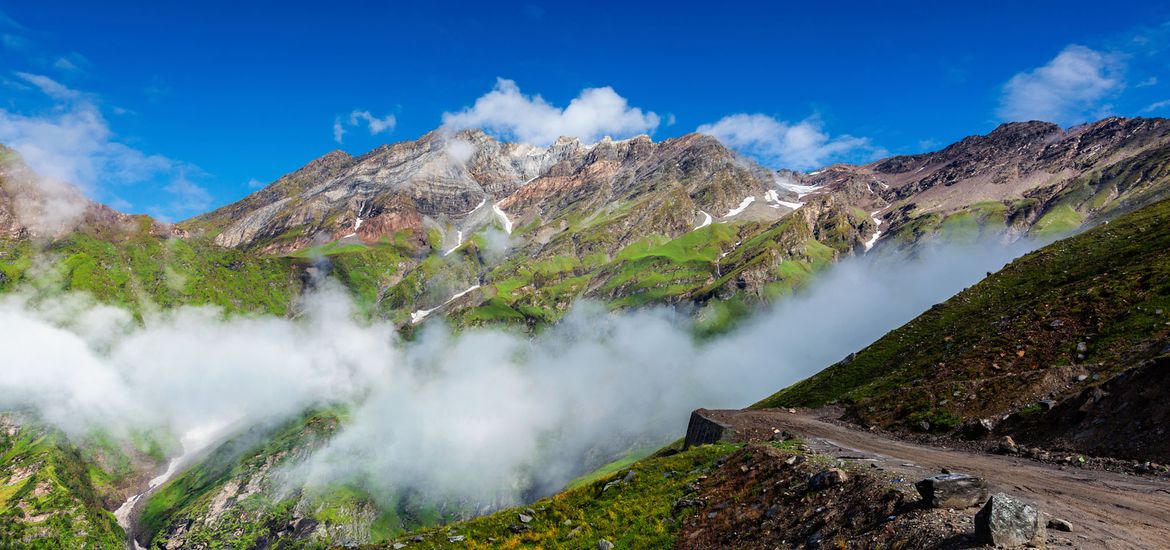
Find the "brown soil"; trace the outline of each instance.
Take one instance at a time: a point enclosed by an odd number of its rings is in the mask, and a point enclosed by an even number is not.
[[[813,454],[810,460],[794,462],[796,455],[765,445],[750,445],[733,454],[707,478],[695,484],[696,491],[679,500],[675,508],[694,507],[697,511],[684,521],[676,549],[735,548],[739,549],[808,548],[895,548],[906,549],[967,548],[975,545],[967,533],[973,530],[971,513],[924,508],[913,491],[893,485],[877,472],[859,464],[841,464],[848,472],[844,482],[825,488],[810,489],[810,478],[833,465],[834,460]]]
[[[1041,463],[1022,458],[923,445],[891,438],[841,425],[831,420],[840,416],[840,410],[800,411],[792,413],[787,409],[746,410],[703,411],[705,417],[734,427],[736,439],[745,441],[773,439],[775,433],[787,431],[807,440],[810,448],[818,453],[873,464],[875,469],[892,474],[898,482],[909,486],[922,478],[945,469],[985,478],[993,492],[1003,492],[1034,504],[1050,515],[1070,521],[1074,527],[1073,533],[1050,532],[1049,545],[1086,548],[1131,549],[1163,548],[1170,539],[1170,484],[1163,479],[1141,477]]]

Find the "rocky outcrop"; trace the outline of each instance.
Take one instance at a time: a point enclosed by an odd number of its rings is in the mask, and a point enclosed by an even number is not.
[[[1100,217],[1134,209],[1170,195],[1165,181],[1170,169],[1167,147],[1170,142],[1170,120],[1114,118],[1066,129],[1040,121],[1005,123],[986,135],[969,137],[936,152],[887,158],[863,166],[837,165],[797,178],[800,184],[820,187],[827,193],[842,197],[871,211],[878,211],[892,223],[884,231],[889,235],[912,229],[915,234],[903,234],[904,240],[914,240],[939,229],[942,219],[956,213],[969,212],[990,225],[1026,233],[1053,209],[1066,207],[1075,213],[1054,228],[1065,231]],[[1040,228],[1049,230],[1050,222]]]
[[[684,442],[684,449],[697,445],[710,444],[734,440],[735,432],[732,426],[714,419],[706,415],[706,409],[699,409],[692,412],[688,425]]]

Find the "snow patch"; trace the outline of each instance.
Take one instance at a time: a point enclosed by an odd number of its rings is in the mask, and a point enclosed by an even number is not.
[[[713,220],[712,216],[708,213],[701,210],[698,212],[704,216],[704,221],[699,224],[695,229],[700,229],[710,225]]]
[[[499,203],[494,203],[492,207],[494,212],[504,226],[505,232],[510,235],[512,233],[513,227],[512,221],[508,218],[507,214],[499,207]]]
[[[433,308],[420,310],[415,311],[411,313],[411,324],[417,324],[426,318],[429,314],[449,304],[455,300],[479,288],[480,284],[476,284],[461,292],[457,293],[441,304]]]
[[[869,251],[876,243],[882,234],[880,228],[884,220],[877,217],[881,210],[878,210],[871,213],[871,218],[875,223],[878,228],[868,241],[864,245],[866,251]]]
[[[793,183],[788,179],[777,176],[773,178],[777,186],[782,189],[795,193],[798,199],[802,198],[807,195],[811,194],[819,190],[824,186],[810,186]],[[817,171],[809,175],[813,175],[822,171]]]
[[[756,200],[756,196],[751,196],[744,198],[738,207],[732,209],[724,216],[725,218],[730,217],[737,215],[741,213],[751,204]]]
[[[799,202],[792,202],[781,200],[776,190],[768,190],[765,194],[765,201],[768,202],[770,207],[774,208],[787,207],[793,210],[800,208],[804,204]]]

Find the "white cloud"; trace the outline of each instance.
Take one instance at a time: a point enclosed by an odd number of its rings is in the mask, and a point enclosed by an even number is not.
[[[628,101],[610,87],[586,88],[563,109],[550,104],[539,95],[525,96],[514,81],[500,78],[491,91],[477,99],[473,105],[455,113],[443,113],[443,127],[450,129],[479,128],[503,137],[537,145],[549,145],[562,135],[576,137],[586,142],[594,142],[606,135],[618,138],[655,131],[661,118],[653,112],[643,112],[640,108],[630,106]]]
[[[172,200],[166,209],[155,209],[156,216],[165,221],[171,221],[170,212],[203,212],[212,204],[212,196],[206,189],[190,180],[184,171],[180,171],[179,175],[164,187],[164,190],[172,196]]]
[[[333,136],[335,141],[339,144],[343,142],[344,134],[347,132],[346,127],[356,127],[365,125],[371,135],[376,135],[382,133],[390,132],[396,127],[396,118],[392,113],[380,118],[372,115],[370,111],[358,110],[353,110],[346,121],[343,121],[341,117],[336,117],[333,126]]]
[[[351,113],[349,123],[355,126],[359,125],[364,121],[367,125],[370,134],[374,135],[385,132],[392,131],[396,124],[396,119],[394,115],[387,115],[381,118],[374,117],[369,111],[358,111],[356,110]]]
[[[470,160],[476,151],[476,146],[466,140],[455,138],[447,140],[445,144],[445,152],[452,163],[458,166],[463,166]]]
[[[1162,100],[1153,103],[1142,109],[1142,113],[1148,113],[1161,110],[1170,107],[1170,100]]]
[[[1120,55],[1101,52],[1079,45],[1070,45],[1045,65],[1017,74],[1004,85],[998,116],[1004,120],[1044,120],[1067,125],[1105,116],[1111,107],[1106,102],[1124,88],[1124,64]]]
[[[782,121],[763,114],[735,114],[723,118],[716,123],[701,125],[696,131],[714,136],[726,145],[752,157],[769,166],[802,170],[819,167],[855,155],[871,157],[881,154],[883,150],[872,145],[869,139],[845,135],[833,137],[824,131],[821,121],[814,116],[797,123]]]
[[[15,72],[16,76],[38,88],[43,93],[53,99],[60,100],[76,100],[81,98],[82,94],[75,90],[69,88],[50,78],[45,76],[21,72]]]
[[[256,178],[250,178],[246,184],[248,188],[255,189],[263,188],[267,185]]]
[[[118,141],[94,99],[87,94],[69,88],[45,76],[26,73],[15,73],[19,79],[34,86],[54,102],[52,108],[42,113],[31,114],[0,108],[0,142],[16,150],[27,164],[40,176],[34,184],[43,192],[55,196],[77,196],[59,191],[76,186],[87,195],[100,197],[107,188],[125,185],[156,184],[176,198],[169,206],[153,207],[174,217],[195,213],[184,205],[198,205],[199,190],[210,200],[208,193],[186,177],[186,173],[200,173],[196,167],[161,156],[149,154]],[[40,213],[42,220],[21,220],[27,224],[47,222],[58,229],[83,210],[83,204],[68,209],[65,204],[56,204],[60,211]],[[51,227],[41,226],[42,230],[49,231]]]

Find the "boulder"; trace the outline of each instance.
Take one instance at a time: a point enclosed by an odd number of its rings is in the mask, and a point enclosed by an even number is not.
[[[526,524],[531,522],[533,518],[534,517],[524,514],[518,514],[518,518],[521,523],[525,523]]]
[[[1017,548],[1025,546],[1045,548],[1047,538],[1046,523],[1041,512],[1034,507],[1002,493],[997,493],[990,498],[985,505],[975,516],[975,531],[977,542],[1005,548]]]
[[[1052,529],[1057,531],[1070,532],[1073,530],[1071,523],[1063,519],[1052,517],[1047,521],[1047,528]]]
[[[943,508],[962,509],[978,506],[988,500],[987,484],[983,479],[963,474],[950,473],[930,477],[918,482],[915,486],[927,505],[934,508]]]
[[[812,476],[809,481],[809,489],[815,491],[825,489],[848,481],[849,477],[847,473],[838,468],[831,468],[820,472]]]
[[[597,546],[598,550],[613,550],[614,544],[609,541],[605,539],[600,539]]]
[[[727,441],[733,441],[736,435],[733,427],[708,417],[706,409],[698,409],[693,411],[689,420],[683,447],[685,450],[697,445],[710,444]]]
[[[999,454],[1015,454],[1020,452],[1020,448],[1011,436],[1004,436],[1001,440],[996,450]]]

